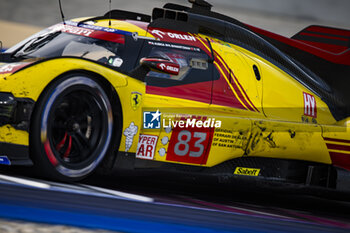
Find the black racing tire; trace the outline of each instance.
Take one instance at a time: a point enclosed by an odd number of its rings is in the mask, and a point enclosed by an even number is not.
[[[100,83],[94,78],[85,74],[70,74],[56,80],[51,83],[44,91],[37,102],[32,116],[32,120],[30,132],[30,151],[36,172],[48,178],[55,180],[69,182],[81,180],[93,173],[111,149],[111,144],[113,136],[113,110],[108,96]]]

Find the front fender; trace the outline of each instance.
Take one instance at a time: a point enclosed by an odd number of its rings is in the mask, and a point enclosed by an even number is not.
[[[11,92],[16,98],[29,98],[37,102],[37,100],[44,89],[49,83],[57,77],[67,72],[77,70],[84,70],[96,73],[106,78],[115,88],[118,87],[127,86],[127,76],[123,74],[92,61],[78,58],[55,58],[53,59],[36,62],[6,77],[0,79],[0,92]]]
[[[115,89],[120,101],[123,119],[123,123],[121,131],[122,134],[119,151],[135,153],[137,146],[138,136],[140,131],[143,99],[145,92],[145,85],[142,81],[137,80],[98,63],[84,59],[68,57],[70,58],[55,58],[37,62],[17,71],[10,75],[0,77],[0,92],[7,92],[12,93],[15,98],[22,99],[31,99],[36,103],[44,90],[53,80],[62,75],[69,72],[80,71],[94,73],[103,78]],[[1,141],[23,145],[29,145],[29,133],[16,130],[11,127],[12,131],[12,136],[16,136],[20,132],[20,141],[9,138],[2,138]],[[137,96],[138,104],[133,100]],[[0,127],[1,128],[10,127],[10,125]],[[117,150],[118,145],[115,146]]]
[[[120,100],[123,113],[123,122],[122,135],[119,150],[121,152],[134,153],[136,152],[139,135],[140,131],[142,127],[142,115],[143,117],[142,109],[144,104],[145,90],[145,84],[138,80],[132,78],[128,78],[128,85],[125,87],[120,87],[116,88]]]

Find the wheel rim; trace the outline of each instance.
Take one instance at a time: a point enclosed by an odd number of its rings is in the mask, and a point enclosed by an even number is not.
[[[57,86],[52,93],[46,105],[42,116],[41,133],[41,140],[44,146],[45,153],[53,166],[64,176],[75,177],[83,176],[91,172],[101,161],[106,153],[109,144],[111,140],[113,119],[111,106],[105,93],[101,87],[94,81],[85,77],[74,77],[64,81]]]

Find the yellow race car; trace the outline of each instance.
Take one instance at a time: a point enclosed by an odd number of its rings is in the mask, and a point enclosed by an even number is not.
[[[227,16],[211,11],[211,5],[203,0],[191,0],[192,7],[168,3],[162,8],[155,8],[151,16],[119,10],[112,10],[103,16],[80,18],[62,22],[38,33],[0,54],[0,165],[33,165],[43,175],[56,180],[71,181],[80,180],[93,173],[97,168],[105,172],[117,169],[159,169],[169,171],[216,176],[220,181],[241,178],[331,187],[336,187],[338,173],[350,170],[350,134],[349,130],[350,100],[349,84],[350,70],[349,30],[317,26],[310,26],[290,38],[285,37],[245,24]]]

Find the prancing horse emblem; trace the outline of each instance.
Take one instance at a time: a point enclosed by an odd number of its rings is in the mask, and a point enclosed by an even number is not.
[[[131,106],[133,110],[136,110],[139,106],[141,103],[142,98],[142,94],[138,92],[132,92],[131,95]]]

